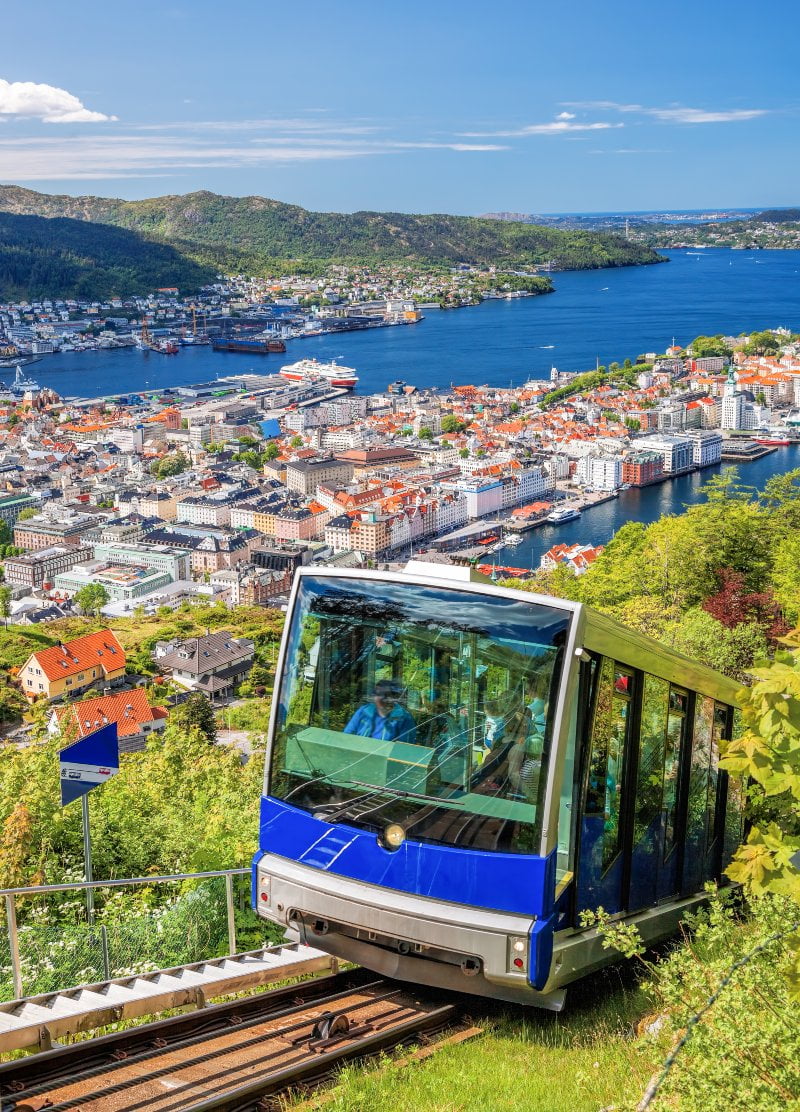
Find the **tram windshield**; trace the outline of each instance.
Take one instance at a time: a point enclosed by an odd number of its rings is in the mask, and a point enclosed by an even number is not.
[[[570,612],[553,606],[453,588],[346,578],[302,577],[293,614],[268,773],[268,793],[325,820],[380,832],[399,823],[409,839],[483,850],[522,853],[538,853],[548,763]]]

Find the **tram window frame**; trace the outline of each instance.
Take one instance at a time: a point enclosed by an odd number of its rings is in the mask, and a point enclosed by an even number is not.
[[[662,786],[662,812],[664,820],[663,855],[663,864],[667,863],[673,854],[683,843],[685,825],[683,801],[685,781],[684,767],[689,747],[687,741],[689,728],[691,724],[691,692],[687,689],[670,684],[669,691],[667,719],[664,737],[664,756]],[[674,772],[674,787],[672,795],[672,825],[669,820],[670,810],[667,806],[667,766],[670,753],[670,724],[674,715],[680,719],[680,729],[677,741],[677,749],[673,747],[672,768],[670,772]]]
[[[605,877],[617,861],[625,846],[627,768],[630,762],[630,750],[636,674],[634,669],[605,656],[600,660],[594,679],[594,697],[588,738],[586,775],[583,796],[583,814],[588,817],[602,815],[604,822],[599,880]],[[617,753],[613,788],[609,787],[610,744],[615,733],[617,720],[616,709],[620,701],[625,710],[622,737],[617,737]],[[593,778],[599,783],[598,775],[601,771],[604,784],[604,806],[602,811],[590,810],[590,794],[594,791]],[[610,698],[607,707],[600,705],[606,687]],[[605,741],[602,751],[596,748],[598,738]],[[601,751],[605,758],[596,766],[596,757]],[[604,725],[608,735],[603,739],[599,730]],[[607,835],[613,831],[613,842],[607,842]],[[621,680],[627,680],[627,687],[622,689]],[[612,808],[608,806],[611,801],[616,805]]]

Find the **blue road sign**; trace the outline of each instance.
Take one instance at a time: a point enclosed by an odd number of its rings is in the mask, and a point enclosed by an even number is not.
[[[111,723],[63,749],[59,754],[61,782],[61,801],[64,806],[102,784],[119,771],[119,755],[117,729],[116,723]]]

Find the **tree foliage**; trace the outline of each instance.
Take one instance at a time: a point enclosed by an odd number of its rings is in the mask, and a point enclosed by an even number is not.
[[[197,729],[209,742],[215,742],[217,735],[217,727],[213,708],[208,698],[201,692],[192,692],[183,703],[174,709],[171,715],[171,722],[175,729],[184,730],[188,733]]]
[[[107,589],[101,584],[89,583],[78,590],[74,596],[74,601],[84,615],[97,615],[108,602],[110,597]]]

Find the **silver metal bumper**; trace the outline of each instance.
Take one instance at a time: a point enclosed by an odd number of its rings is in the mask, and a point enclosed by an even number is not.
[[[543,994],[530,987],[526,972],[509,971],[509,938],[528,938],[534,919],[444,902],[354,881],[266,853],[258,862],[256,903],[260,914],[289,928],[309,944],[392,977],[463,992],[558,1008],[562,1002],[552,994]],[[269,902],[259,899],[266,886]]]

